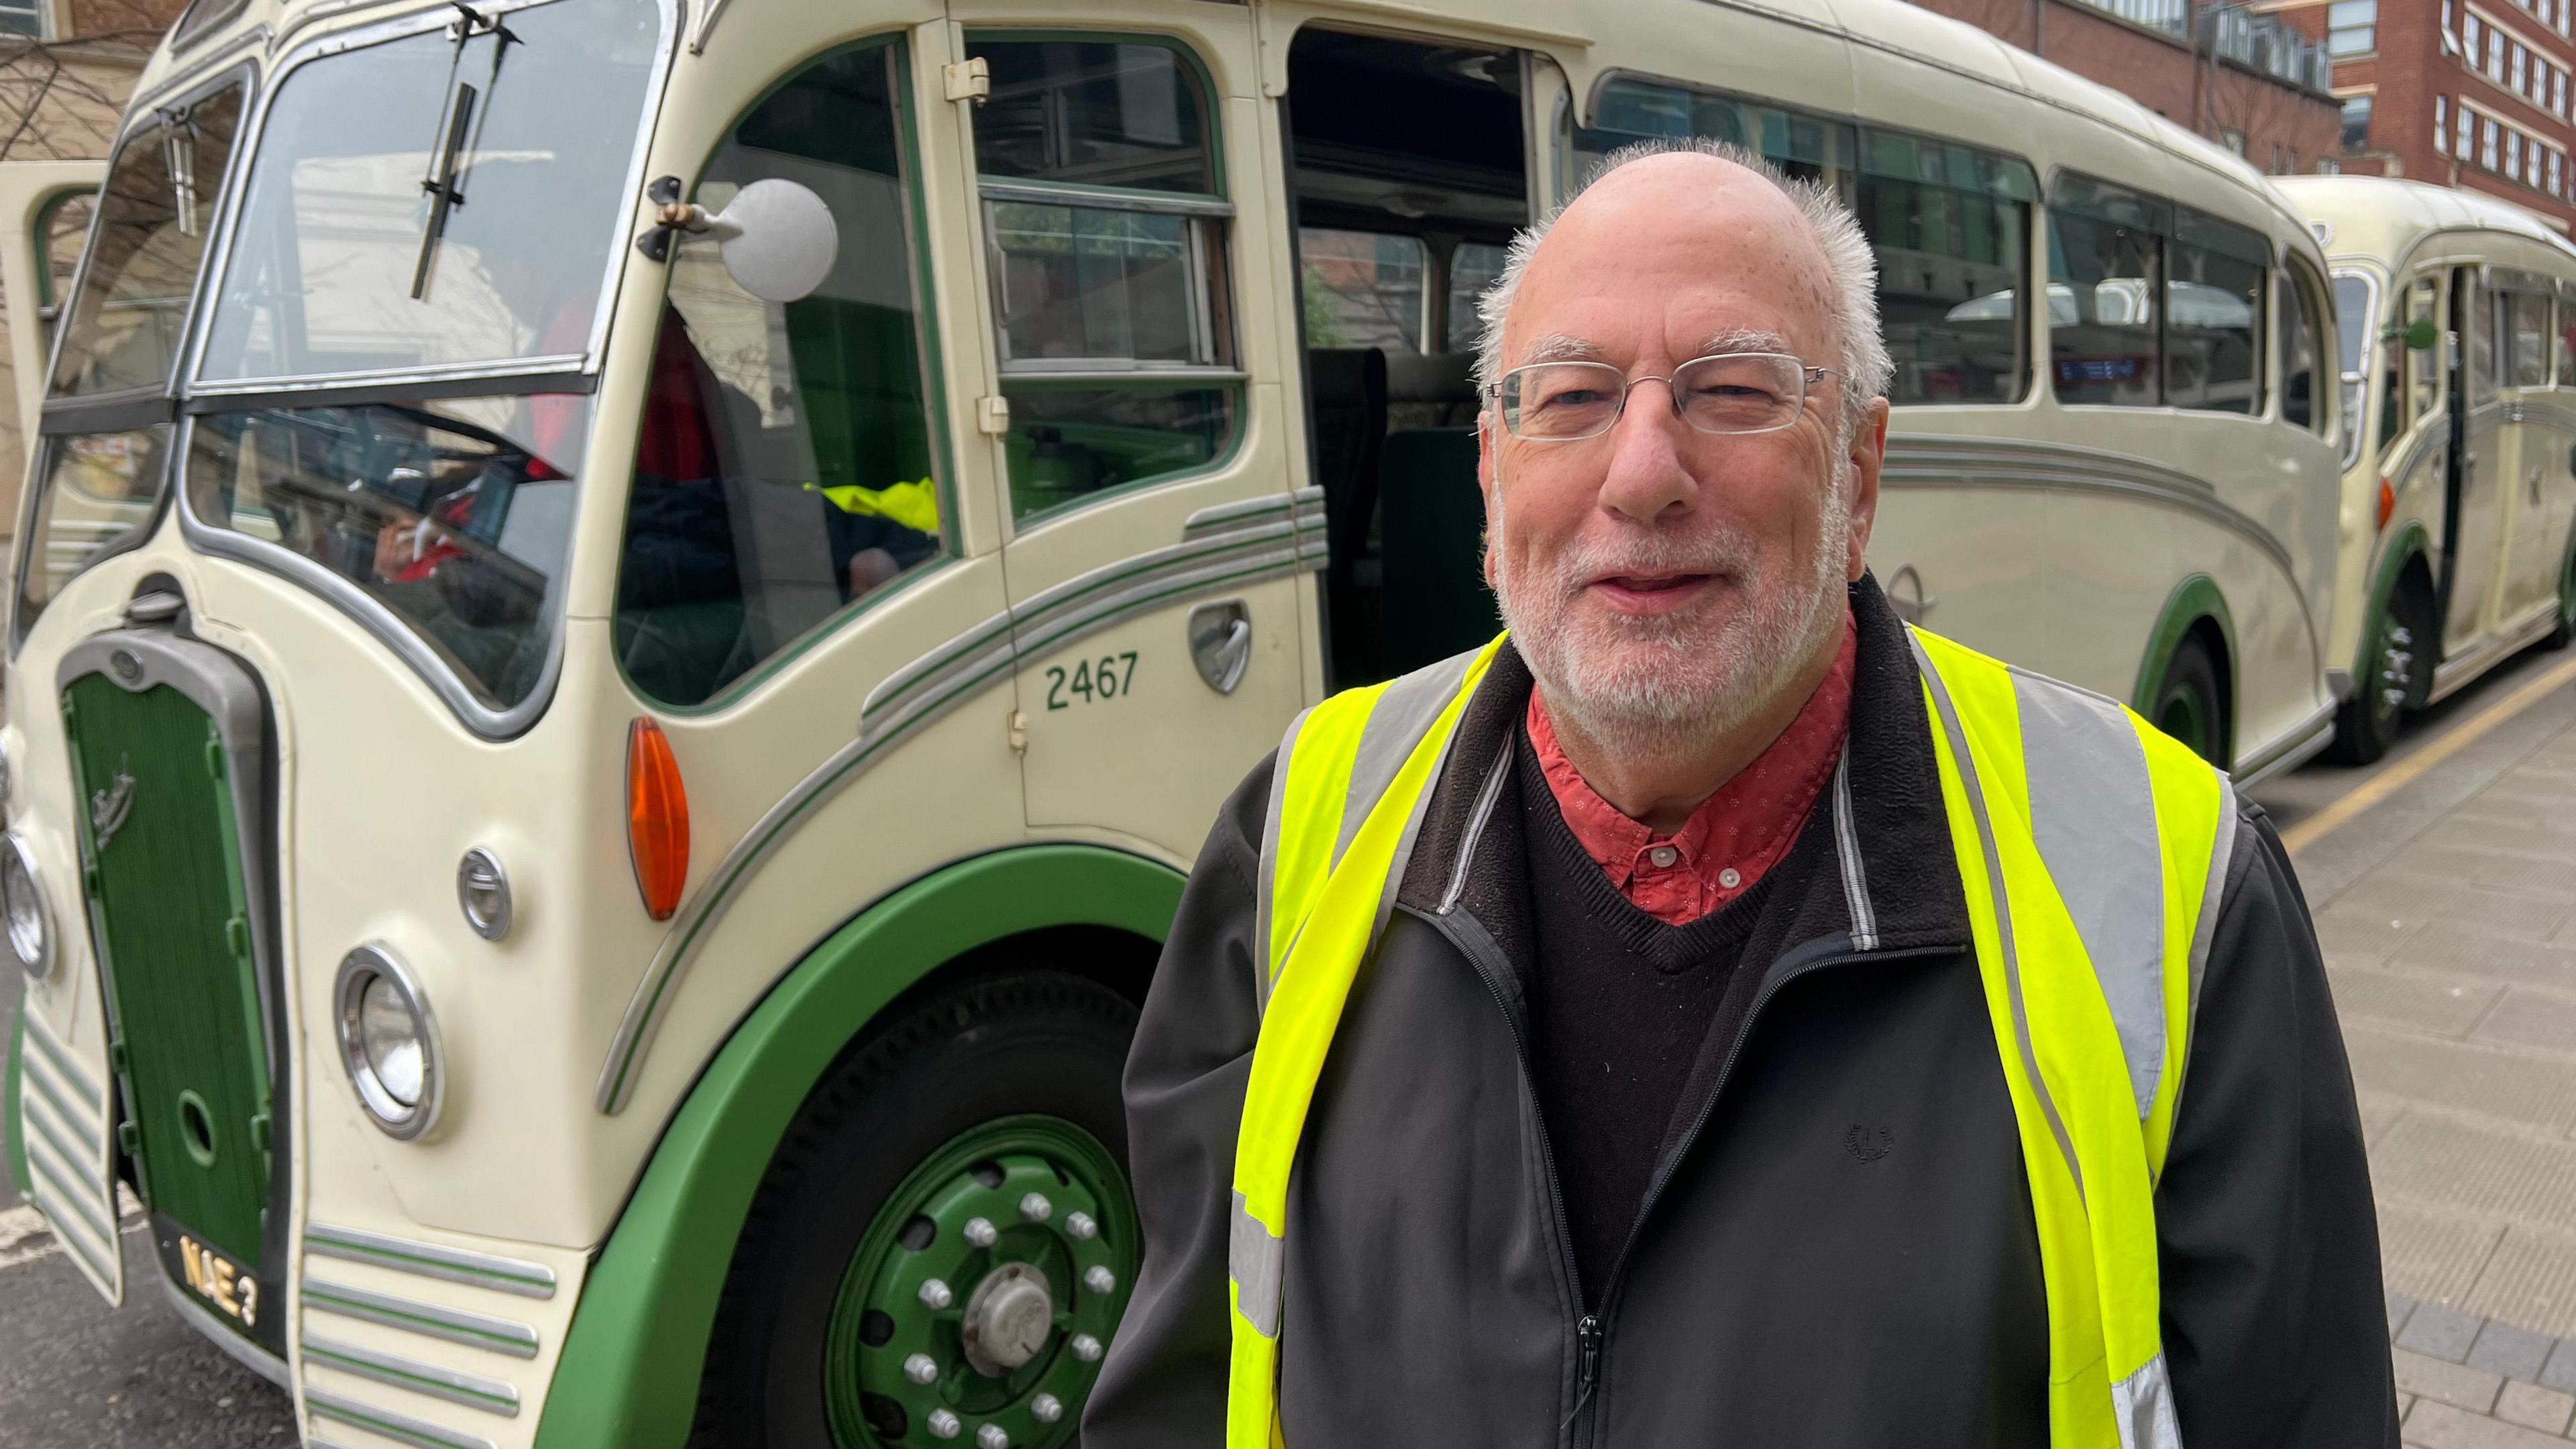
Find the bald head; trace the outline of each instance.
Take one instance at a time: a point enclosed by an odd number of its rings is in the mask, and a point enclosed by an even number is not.
[[[1731,345],[1761,344],[1798,354],[1843,376],[1847,427],[1886,389],[1890,367],[1877,322],[1874,256],[1857,223],[1829,188],[1788,178],[1760,156],[1721,142],[1682,140],[1641,143],[1610,154],[1566,206],[1515,237],[1503,273],[1482,300],[1478,381],[1490,385],[1510,368],[1534,361],[1585,355],[1584,323],[1612,303],[1612,276],[1669,290],[1675,317],[1720,318]],[[1694,347],[1699,339],[1674,336],[1675,361],[1724,347]]]

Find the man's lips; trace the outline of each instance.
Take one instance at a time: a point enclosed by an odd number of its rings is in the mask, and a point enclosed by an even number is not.
[[[1653,615],[1675,611],[1698,599],[1718,578],[1712,573],[1620,573],[1597,578],[1586,587],[1588,592],[1618,612],[1635,615]]]

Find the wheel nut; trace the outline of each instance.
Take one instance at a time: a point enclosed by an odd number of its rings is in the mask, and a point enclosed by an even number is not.
[[[1030,1408],[1033,1417],[1042,1424],[1052,1424],[1060,1420],[1064,1411],[1063,1403],[1052,1394],[1041,1393],[1032,1400]]]
[[[952,1290],[943,1280],[934,1278],[924,1281],[918,1292],[919,1300],[934,1311],[946,1309],[953,1300]]]
[[[926,1354],[916,1353],[907,1357],[903,1364],[903,1373],[913,1384],[928,1385],[938,1377],[938,1364]]]
[[[1033,1190],[1020,1200],[1019,1209],[1024,1218],[1032,1222],[1045,1222],[1052,1214],[1053,1208],[1049,1198]]]
[[[987,1423],[978,1430],[976,1441],[979,1449],[1008,1449],[1010,1441],[1008,1433],[999,1424]]]
[[[1070,1346],[1076,1358],[1086,1363],[1099,1361],[1103,1354],[1103,1346],[1096,1338],[1088,1334],[1077,1334],[1070,1340]]]
[[[952,1439],[958,1436],[962,1427],[959,1418],[952,1412],[944,1407],[932,1411],[927,1417],[928,1428],[934,1437],[942,1439]]]
[[[977,1217],[969,1220],[963,1227],[962,1236],[970,1245],[979,1248],[988,1248],[997,1240],[997,1229],[988,1219]]]
[[[1083,1278],[1084,1286],[1095,1293],[1106,1295],[1114,1291],[1117,1283],[1116,1274],[1104,1265],[1095,1265],[1086,1271]]]
[[[1098,1234],[1098,1226],[1095,1220],[1087,1214],[1078,1210],[1069,1214],[1065,1223],[1065,1231],[1076,1240],[1090,1240]]]

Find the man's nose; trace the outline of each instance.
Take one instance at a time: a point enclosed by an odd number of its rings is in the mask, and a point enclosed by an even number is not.
[[[1684,424],[1671,405],[1669,380],[1649,377],[1631,384],[1627,401],[1609,437],[1611,453],[1600,494],[1601,504],[1641,522],[1652,522],[1669,514],[1689,512],[1696,504],[1699,486],[1683,463]]]

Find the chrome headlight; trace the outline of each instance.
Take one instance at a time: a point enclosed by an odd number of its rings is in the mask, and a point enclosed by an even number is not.
[[[381,1129],[397,1139],[412,1140],[428,1130],[437,1118],[443,1086],[443,1066],[435,1023],[424,994],[405,966],[386,948],[370,944],[349,952],[339,967],[334,993],[336,1033],[344,1065],[362,1106]]]
[[[0,928],[4,928],[10,948],[29,978],[41,980],[50,973],[53,962],[53,932],[48,903],[39,881],[31,850],[22,836],[10,831],[0,847]]]

